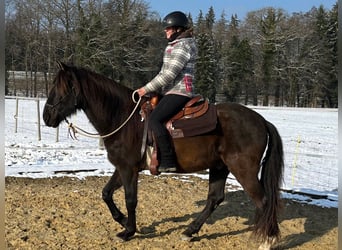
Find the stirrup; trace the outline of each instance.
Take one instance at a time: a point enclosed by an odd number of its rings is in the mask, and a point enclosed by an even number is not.
[[[176,172],[177,168],[174,166],[175,167],[170,167],[160,166],[162,167],[158,167],[158,171],[164,173],[172,172]]]

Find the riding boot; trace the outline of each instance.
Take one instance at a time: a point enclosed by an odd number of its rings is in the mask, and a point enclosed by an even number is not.
[[[177,167],[177,162],[175,152],[170,140],[172,139],[167,135],[162,135],[164,136],[159,136],[156,138],[158,147],[160,152],[160,163],[158,169],[159,172],[174,172],[177,170],[176,165]]]

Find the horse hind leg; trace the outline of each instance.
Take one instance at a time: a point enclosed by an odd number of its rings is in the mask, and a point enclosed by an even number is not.
[[[278,239],[279,227],[278,228],[277,218],[274,218],[274,216],[269,216],[269,211],[272,210],[272,204],[268,201],[266,197],[264,188],[262,184],[258,179],[259,165],[244,161],[240,161],[240,163],[235,163],[234,167],[231,171],[246,192],[255,204],[256,208],[254,227],[253,233],[256,237],[262,241],[262,243],[259,248],[259,250],[263,250],[270,249],[275,244]],[[247,169],[246,166],[256,166],[253,168]],[[238,167],[240,171],[234,171]]]
[[[209,189],[207,201],[205,207],[200,214],[188,227],[183,233],[183,240],[191,240],[194,234],[198,233],[200,229],[204,223],[207,219],[217,207],[224,199],[224,191],[225,187],[226,179],[229,173],[228,168],[224,166],[220,168],[211,168],[209,171]]]
[[[258,250],[268,250],[272,249],[272,245],[273,247],[277,242],[277,238],[275,237],[268,237],[268,239],[264,240],[258,248]]]

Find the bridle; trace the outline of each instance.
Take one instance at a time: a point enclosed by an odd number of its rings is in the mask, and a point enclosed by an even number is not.
[[[58,103],[52,104],[46,103],[45,105],[51,108],[52,109],[54,109],[63,102],[63,100],[71,94],[73,94],[74,98],[74,105],[77,106],[77,98],[74,86],[73,86],[71,90],[72,91],[70,91],[57,102]]]
[[[138,100],[135,99],[135,94],[137,94],[137,90],[135,90],[132,94],[132,101],[136,104],[132,111],[125,121],[117,128],[111,132],[107,134],[103,135],[91,133],[84,130],[70,122],[68,120],[65,116],[64,120],[68,125],[68,132],[71,138],[73,139],[77,139],[76,134],[78,133],[91,138],[96,138],[103,139],[108,137],[116,133],[127,124],[134,114],[139,106],[139,105],[141,101],[141,96],[137,95],[139,96]],[[52,109],[54,109],[63,102],[63,100],[71,94],[73,94],[75,101],[74,105],[77,106],[77,97],[74,86],[73,86],[71,90],[55,104],[50,104],[48,103],[44,104]],[[141,155],[142,157],[145,151],[145,145],[144,141],[146,140],[147,132],[147,121],[145,124],[144,133],[143,137],[144,137],[142,146],[141,151]]]

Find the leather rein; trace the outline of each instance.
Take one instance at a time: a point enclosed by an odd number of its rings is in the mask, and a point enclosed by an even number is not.
[[[137,90],[135,90],[132,94],[132,99],[135,104],[136,102],[136,104],[130,115],[127,118],[120,126],[111,132],[107,134],[103,135],[91,133],[84,130],[74,124],[69,122],[66,117],[64,120],[68,125],[68,130],[70,135],[73,139],[77,139],[76,137],[76,133],[92,138],[98,138],[103,139],[108,137],[116,133],[127,124],[127,122],[131,119],[133,115],[136,111],[141,101],[141,97],[139,95],[139,99],[137,100],[136,101],[134,97],[137,92]]]

